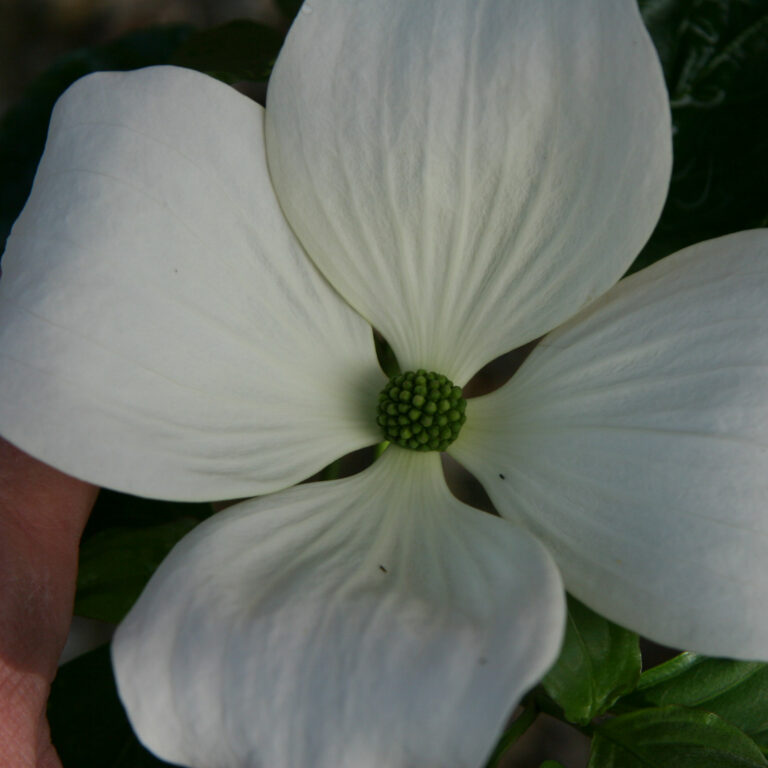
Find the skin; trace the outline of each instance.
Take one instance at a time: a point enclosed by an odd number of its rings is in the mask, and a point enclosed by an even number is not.
[[[61,651],[65,643],[71,622],[75,590],[79,541],[98,492],[98,488],[64,474],[33,458],[0,437],[0,754],[5,768],[63,768],[51,743],[46,714],[46,703]]]

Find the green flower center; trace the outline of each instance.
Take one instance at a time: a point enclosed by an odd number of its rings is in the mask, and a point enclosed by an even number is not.
[[[456,439],[465,420],[466,400],[462,397],[461,388],[455,385],[445,376],[420,369],[399,374],[391,378],[379,396],[377,422],[380,426],[386,439],[404,448],[420,451],[443,451]]]

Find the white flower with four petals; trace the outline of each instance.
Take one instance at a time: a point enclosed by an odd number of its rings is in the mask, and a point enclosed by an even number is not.
[[[482,765],[513,706],[558,656],[565,614],[563,586],[599,613],[661,642],[714,655],[768,659],[768,508],[768,321],[763,308],[768,282],[768,233],[755,230],[696,245],[616,284],[652,232],[664,202],[671,165],[670,116],[662,72],[634,0],[314,0],[295,20],[270,80],[266,110],[211,77],[172,67],[92,75],[74,84],[58,102],[31,196],[8,241],[0,292],[0,432],[29,453],[79,478],[136,494],[184,501],[262,495],[210,518],[175,547],[117,632],[112,652],[121,696],[140,739],[160,757],[196,768],[390,768]],[[386,380],[375,357],[371,325],[388,339],[404,371],[432,370],[463,386],[484,363],[548,333],[507,385],[467,403],[467,421],[447,451],[479,478],[502,517],[485,514],[456,500],[445,486],[439,454],[390,446],[372,467],[348,479],[290,487],[339,456],[382,440],[375,409]]]

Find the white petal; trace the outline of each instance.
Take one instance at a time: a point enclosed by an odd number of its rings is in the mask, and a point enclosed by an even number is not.
[[[162,758],[197,768],[297,768],[440,768],[481,766],[517,698],[543,674],[557,655],[564,619],[564,599],[559,575],[545,549],[520,528],[459,503],[444,486],[438,453],[418,454],[391,447],[369,471],[345,480],[299,486],[278,494],[244,503],[210,519],[181,542],[158,571],[115,636],[113,655],[120,694],[140,739]]]
[[[267,154],[273,182],[285,214],[309,253],[332,283],[392,344],[405,370],[423,367],[442,372],[461,385],[489,360],[550,330],[617,281],[649,236],[663,205],[670,169],[670,130],[666,91],[657,57],[633,0],[391,0],[313,0],[294,23],[270,81],[267,111]]]
[[[69,473],[92,482],[143,495],[181,499],[229,498],[282,488],[316,471],[339,455],[379,440],[375,419],[376,394],[384,382],[375,360],[370,327],[339,298],[307,259],[283,218],[268,179],[263,138],[263,109],[220,82],[185,69],[160,67],[132,72],[95,74],[74,84],[57,104],[32,194],[8,241],[0,290],[0,433],[29,453]]]
[[[504,389],[468,405],[468,419],[452,453],[479,477],[501,513],[524,524],[550,546],[562,570],[567,588],[597,611],[660,642],[712,655],[768,660],[768,382],[768,230],[754,230],[702,243],[680,252],[627,279],[569,323],[545,338]]]

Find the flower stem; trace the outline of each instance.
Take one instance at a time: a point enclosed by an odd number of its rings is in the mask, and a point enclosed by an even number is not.
[[[381,456],[389,445],[389,441],[385,440],[375,446],[374,453],[374,461],[381,457]]]

